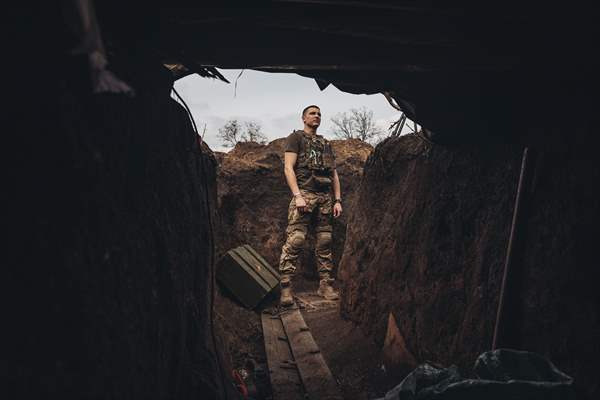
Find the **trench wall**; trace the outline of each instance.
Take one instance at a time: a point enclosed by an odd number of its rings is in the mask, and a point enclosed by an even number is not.
[[[210,267],[214,244],[209,222],[216,198],[215,164],[209,149],[200,147],[185,110],[170,98],[172,79],[167,69],[150,64],[135,73],[136,97],[106,94],[92,95],[86,83],[86,63],[76,58],[63,58],[56,64],[67,69],[48,76],[28,75],[38,85],[25,85],[28,103],[20,103],[14,114],[10,159],[9,215],[5,221],[11,232],[10,267],[13,285],[9,289],[11,346],[8,369],[3,373],[16,397],[33,398],[54,395],[69,398],[222,398],[225,393],[212,337],[210,312],[213,272]]]
[[[500,285],[502,262],[509,230],[516,180],[519,170],[519,151],[509,145],[499,149],[481,149],[476,146],[451,148],[431,145],[415,135],[389,139],[378,147],[367,163],[359,191],[356,211],[350,218],[345,249],[340,265],[340,277],[343,281],[342,314],[359,323],[382,344],[386,330],[388,313],[393,313],[410,352],[420,361],[429,360],[443,364],[456,363],[467,365],[490,343],[495,307]]]
[[[589,89],[581,77],[564,77],[564,81],[551,86],[540,83],[507,107],[508,116],[501,126],[519,126],[521,131],[505,133],[506,142],[480,140],[476,143],[443,143],[431,145],[413,136],[391,139],[377,147],[367,162],[358,192],[355,213],[349,217],[344,253],[339,267],[343,283],[341,314],[357,323],[382,345],[389,312],[393,313],[409,350],[419,362],[428,360],[446,365],[454,363],[469,371],[478,353],[490,349],[523,147],[529,146],[529,163],[521,218],[518,224],[505,322],[500,346],[535,351],[548,357],[561,369],[575,378],[577,388],[582,397],[594,398],[599,392],[596,361],[600,356],[597,340],[600,334],[597,246],[599,216],[597,144],[595,118]],[[560,112],[548,114],[556,105],[549,89],[563,92]]]

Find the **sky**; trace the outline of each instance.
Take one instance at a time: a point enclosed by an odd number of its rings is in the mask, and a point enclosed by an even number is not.
[[[314,80],[294,74],[282,73],[270,73],[248,70],[221,69],[220,71],[231,83],[203,77],[193,74],[176,81],[174,87],[187,104],[191,111],[200,134],[206,125],[205,142],[215,151],[229,151],[217,136],[219,130],[229,119],[236,119],[242,122],[253,120],[262,125],[262,132],[270,141],[289,135],[293,130],[302,129],[301,111],[308,105],[313,104],[319,105],[322,115],[322,121],[318,133],[330,139],[334,138],[331,132],[332,126],[330,118],[338,113],[348,111],[352,108],[364,107],[373,111],[376,124],[386,132],[391,124],[400,117],[400,113],[390,106],[383,94],[369,95],[355,95],[343,92],[331,85],[321,92]]]

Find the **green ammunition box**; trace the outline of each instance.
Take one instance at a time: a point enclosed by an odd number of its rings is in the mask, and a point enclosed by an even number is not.
[[[279,284],[279,275],[272,266],[249,245],[244,245],[228,251],[219,261],[217,266],[216,277],[219,282],[226,288],[247,308],[252,309]]]

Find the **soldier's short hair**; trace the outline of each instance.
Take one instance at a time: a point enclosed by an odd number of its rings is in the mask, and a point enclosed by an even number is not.
[[[320,110],[320,107],[316,105],[310,105],[306,107],[305,107],[302,112],[302,116],[304,116],[308,110],[308,109],[312,108],[316,108]]]

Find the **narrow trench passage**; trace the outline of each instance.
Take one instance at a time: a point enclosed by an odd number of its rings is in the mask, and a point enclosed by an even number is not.
[[[238,141],[230,151],[210,153],[217,167],[216,226],[217,279],[221,282],[215,304],[215,323],[224,353],[226,370],[257,398],[297,398],[376,399],[385,395],[422,364],[450,375],[456,381],[478,377],[473,366],[478,357],[496,345],[496,315],[502,316],[498,309],[507,257],[507,243],[513,243],[513,220],[523,149],[515,143],[484,145],[477,143],[455,146],[437,145],[421,134],[391,135],[374,146],[357,139],[331,139],[343,192],[344,214],[332,224],[335,288],[341,291],[341,300],[326,302],[315,296],[319,280],[314,252],[316,241],[313,220],[298,260],[299,270],[293,280],[297,311],[278,308],[277,289],[259,303],[248,303],[249,289],[260,275],[252,261],[246,267],[257,271],[241,273],[240,263],[223,262],[230,251],[246,244],[255,250],[272,269],[277,269],[288,222],[290,191],[284,178],[285,136],[263,143]],[[265,294],[278,285],[278,277],[266,289]],[[227,272],[228,278],[218,274],[228,268],[238,268]],[[515,348],[531,349],[512,342]],[[511,321],[512,329],[519,323]]]
[[[380,397],[398,383],[397,377],[386,374],[382,363],[381,352],[377,345],[364,334],[360,328],[340,316],[338,302],[324,300],[315,295],[318,286],[312,282],[308,282],[298,288],[296,295],[296,306],[285,310],[278,307],[278,299],[273,294],[267,298],[253,311],[247,310],[226,291],[221,291],[217,304],[217,324],[221,327],[220,334],[223,340],[229,342],[232,367],[246,379],[245,383],[254,398],[280,398],[299,399],[304,398],[306,390],[290,380],[284,382],[291,387],[271,388],[272,373],[276,375],[275,380],[281,383],[281,373],[286,374],[291,369],[294,375],[298,374],[298,368],[292,354],[289,362],[277,362],[270,371],[265,341],[265,326],[260,322],[261,318],[273,318],[279,320],[281,314],[299,308],[306,325],[332,375],[339,394],[345,399],[372,399]],[[288,337],[283,330],[276,337],[279,342]],[[258,365],[259,372],[252,371]],[[266,380],[261,372],[267,372]],[[295,381],[301,382],[301,377]],[[321,398],[325,398],[321,391]],[[291,345],[286,342],[286,347]]]
[[[356,399],[378,399],[397,386],[405,376],[424,365],[428,374],[437,369],[459,386],[484,375],[476,364],[511,362],[510,357],[523,357],[519,365],[535,365],[543,370],[523,373],[524,380],[541,373],[553,382],[531,382],[531,387],[554,387],[567,397],[573,395],[572,379],[560,371],[564,361],[557,368],[535,354],[535,346],[501,342],[532,353],[505,353],[491,354],[507,253],[507,244],[512,241],[515,200],[531,202],[531,186],[526,185],[517,196],[522,174],[523,148],[512,144],[487,148],[476,145],[438,146],[418,135],[410,134],[389,139],[374,148],[359,141],[333,141],[341,178],[346,184],[346,219],[334,224],[334,260],[337,267],[335,287],[341,291],[341,300],[327,303],[315,296],[318,283],[312,251],[315,238],[309,235],[300,259],[301,270],[294,279],[294,290],[302,321],[318,347],[318,351],[298,338],[312,358],[323,357],[339,391],[333,398]],[[242,243],[251,245],[273,266],[277,265],[286,224],[288,192],[282,178],[283,138],[265,145],[241,143],[231,152],[214,154],[221,167],[217,178],[220,230],[216,234],[221,256]],[[246,374],[257,364],[260,371],[275,371],[268,361],[268,336],[264,329],[265,317],[281,321],[282,326],[271,343],[281,344],[276,339],[282,335],[287,343],[295,340],[286,330],[287,314],[278,307],[277,293],[267,296],[253,311],[242,305],[235,293],[221,288],[216,304],[217,327],[225,349],[229,350],[228,368]],[[300,361],[278,360],[280,369],[301,371]],[[536,176],[537,158],[527,175]],[[509,326],[518,328],[522,321],[510,320]],[[281,384],[268,393],[292,387]],[[490,393],[503,393],[490,385]],[[524,388],[506,388],[517,393]],[[512,301],[522,295],[511,293]],[[542,390],[531,397],[543,395]]]
[[[227,368],[235,375],[248,377],[255,364],[262,371],[269,371],[262,314],[279,315],[277,291],[258,305],[248,304],[243,292],[249,290],[252,277],[232,271],[239,266],[223,262],[229,251],[247,243],[276,271],[285,235],[291,192],[284,178],[283,164],[286,136],[290,130],[302,128],[301,109],[289,116],[295,103],[288,101],[287,92],[309,99],[323,110],[323,119],[317,133],[331,140],[341,183],[344,212],[340,219],[332,219],[332,247],[334,266],[339,265],[343,253],[346,227],[353,210],[354,200],[366,160],[373,150],[373,145],[394,132],[398,134],[414,131],[418,127],[405,118],[388,133],[387,128],[403,114],[390,106],[384,96],[356,96],[331,88],[320,92],[312,80],[289,74],[272,74],[253,71],[223,71],[235,84],[235,90],[221,82],[208,82],[204,79],[183,79],[176,84],[176,89],[189,104],[197,126],[206,128],[204,139],[211,148],[218,149],[214,154],[217,171],[216,231],[217,275],[227,267],[230,275],[219,280],[219,291],[215,303],[215,319],[218,333],[228,353]],[[395,376],[385,373],[379,347],[355,322],[342,318],[339,301],[326,301],[316,295],[319,281],[314,253],[316,220],[311,220],[304,249],[297,264],[299,270],[293,282],[295,298],[303,319],[319,349],[331,374],[337,392],[347,399],[370,399],[382,396],[398,381]],[[361,140],[332,134],[335,127],[332,120],[341,118],[342,110],[344,115],[356,115],[354,109],[363,112],[374,134]],[[243,133],[249,122],[260,126],[264,136],[245,137],[235,142],[228,141],[222,134],[225,129],[239,126]],[[286,128],[276,128],[271,120],[284,120]],[[261,91],[261,106],[257,109],[255,103],[258,87]],[[203,98],[211,98],[211,106],[198,107]],[[291,393],[270,393],[277,398],[288,398]],[[335,289],[341,290],[341,282],[335,282]],[[306,389],[298,393],[303,399]],[[279,114],[288,116],[284,118],[274,118]],[[334,279],[338,274],[337,266],[334,270]],[[217,136],[217,121],[221,121]],[[359,132],[346,132],[355,136]]]
[[[7,53],[15,61],[7,105],[7,196],[8,324],[7,385],[16,398],[237,398],[233,373],[265,371],[267,363],[262,324],[278,300],[273,293],[257,307],[247,307],[221,284],[215,292],[213,262],[240,244],[252,245],[272,266],[277,266],[286,228],[290,192],[283,177],[284,135],[303,107],[314,102],[331,111],[324,102],[275,85],[297,103],[267,130],[268,143],[241,143],[226,153],[206,144],[229,121],[218,115],[190,124],[188,112],[170,96],[174,83],[187,74],[223,78],[216,68],[255,68],[281,73],[295,70],[325,92],[335,87],[354,93],[388,92],[407,114],[435,132],[433,138],[410,134],[385,139],[375,147],[355,139],[333,141],[341,181],[344,213],[333,225],[333,255],[340,300],[328,305],[312,299],[318,279],[312,251],[316,237],[308,235],[295,286],[303,322],[294,334],[310,332],[324,357],[344,398],[376,398],[412,371],[437,374],[446,398],[462,398],[461,390],[485,391],[487,400],[511,398],[548,399],[599,399],[598,362],[600,357],[597,249],[600,225],[597,100],[598,74],[593,58],[597,25],[587,7],[486,7],[393,5],[389,2],[269,1],[272,6],[246,8],[112,5],[107,2],[78,1],[58,6],[48,3],[10,19],[15,32]],[[513,238],[511,225],[524,147],[531,152],[519,231]],[[499,352],[476,364],[496,342],[495,318],[510,321],[510,351]],[[498,313],[509,247],[519,289]],[[255,96],[253,115],[234,115],[255,134],[254,116],[273,111]],[[383,358],[390,333],[402,349],[394,371]],[[495,370],[503,353],[510,365],[540,366],[513,374]],[[192,114],[212,108],[207,102],[190,103]],[[392,120],[375,115],[384,125],[399,120],[394,110]],[[240,79],[236,100],[248,93]],[[484,389],[470,378],[493,381]],[[264,85],[251,90],[264,96]]]
[[[221,259],[227,251],[245,243],[250,244],[275,270],[285,235],[289,194],[282,177],[282,147],[284,139],[278,139],[267,145],[241,143],[228,153],[216,153],[216,157],[221,166],[217,179],[220,221],[217,244]],[[315,237],[309,233],[299,264],[300,269],[293,280],[294,295],[304,321],[330,370],[339,393],[346,399],[372,399],[382,396],[398,382],[394,377],[383,372],[380,347],[353,322],[342,318],[339,301],[326,301],[315,294],[319,285],[313,252]],[[229,367],[245,376],[256,362],[262,371],[269,371],[263,325],[260,320],[264,314],[279,316],[280,309],[277,289],[252,310],[248,309],[234,292],[221,282],[215,305],[218,332],[230,354]],[[350,215],[355,192],[366,160],[372,149],[370,145],[357,140],[333,140],[339,164],[338,168],[343,183],[346,215]],[[343,218],[334,223],[333,261],[338,265],[342,257],[347,219]],[[337,290],[341,290],[341,282],[337,281],[334,285]],[[237,274],[234,279],[251,279]],[[226,267],[218,262],[217,269]],[[272,392],[269,384],[266,390]]]
[[[282,161],[284,137],[267,144],[240,143],[229,153],[217,152],[214,157],[220,166],[217,178],[219,219],[216,243],[220,260],[216,269],[239,268],[237,263],[225,262],[228,251],[242,244],[248,244],[256,249],[271,267],[276,268],[285,232],[289,194],[284,182]],[[408,355],[412,362],[399,369],[384,366],[383,335],[374,333],[373,326],[365,330],[347,315],[352,305],[338,301],[327,301],[317,296],[318,278],[312,250],[315,244],[314,235],[309,234],[298,264],[301,269],[293,281],[296,304],[307,326],[330,372],[337,391],[331,398],[358,399],[373,399],[381,397],[401,381],[409,367],[415,367],[414,356]],[[240,296],[252,283],[252,277],[238,272],[232,273],[229,283],[238,285],[227,287],[228,279],[221,279],[219,291],[215,304],[216,323],[219,335],[229,353],[227,368],[248,379],[249,390],[266,398],[291,398],[292,392],[300,398],[311,388],[305,387],[290,392],[289,387],[296,387],[297,383],[287,381],[273,388],[251,372],[257,364],[260,371],[270,371],[272,380],[282,369],[293,369],[297,375],[301,369],[290,353],[270,366],[267,333],[265,329],[264,315],[278,319],[287,312],[278,306],[277,290],[255,307],[240,302]],[[373,249],[374,243],[367,243],[366,236],[385,236],[396,223],[387,217],[372,227],[376,231],[360,233],[353,243],[362,251],[344,259],[344,250],[348,233],[348,218],[359,218],[359,189],[366,162],[373,155],[374,147],[359,140],[334,140],[332,143],[337,157],[338,171],[344,186],[345,216],[333,224],[334,243],[333,249],[337,280],[334,287],[339,290],[350,290],[350,294],[361,302],[367,299],[372,304],[359,305],[360,315],[370,316],[375,324],[387,323],[389,311],[383,311],[375,304],[371,277],[348,277],[349,270],[340,271],[340,265],[348,265],[348,259],[368,265],[373,261],[383,262]],[[430,144],[417,134],[393,139],[405,141],[387,149],[400,148],[414,163],[431,152]],[[368,199],[374,218],[381,218],[382,204]],[[274,336],[291,341],[284,324]],[[402,285],[387,287],[388,294],[393,296]],[[374,180],[378,187],[364,194],[381,192],[382,184]],[[394,257],[386,262],[393,267]],[[347,313],[343,318],[342,305]],[[275,339],[275,346],[282,344]],[[313,370],[321,368],[313,365]],[[379,337],[379,344],[374,338]]]

